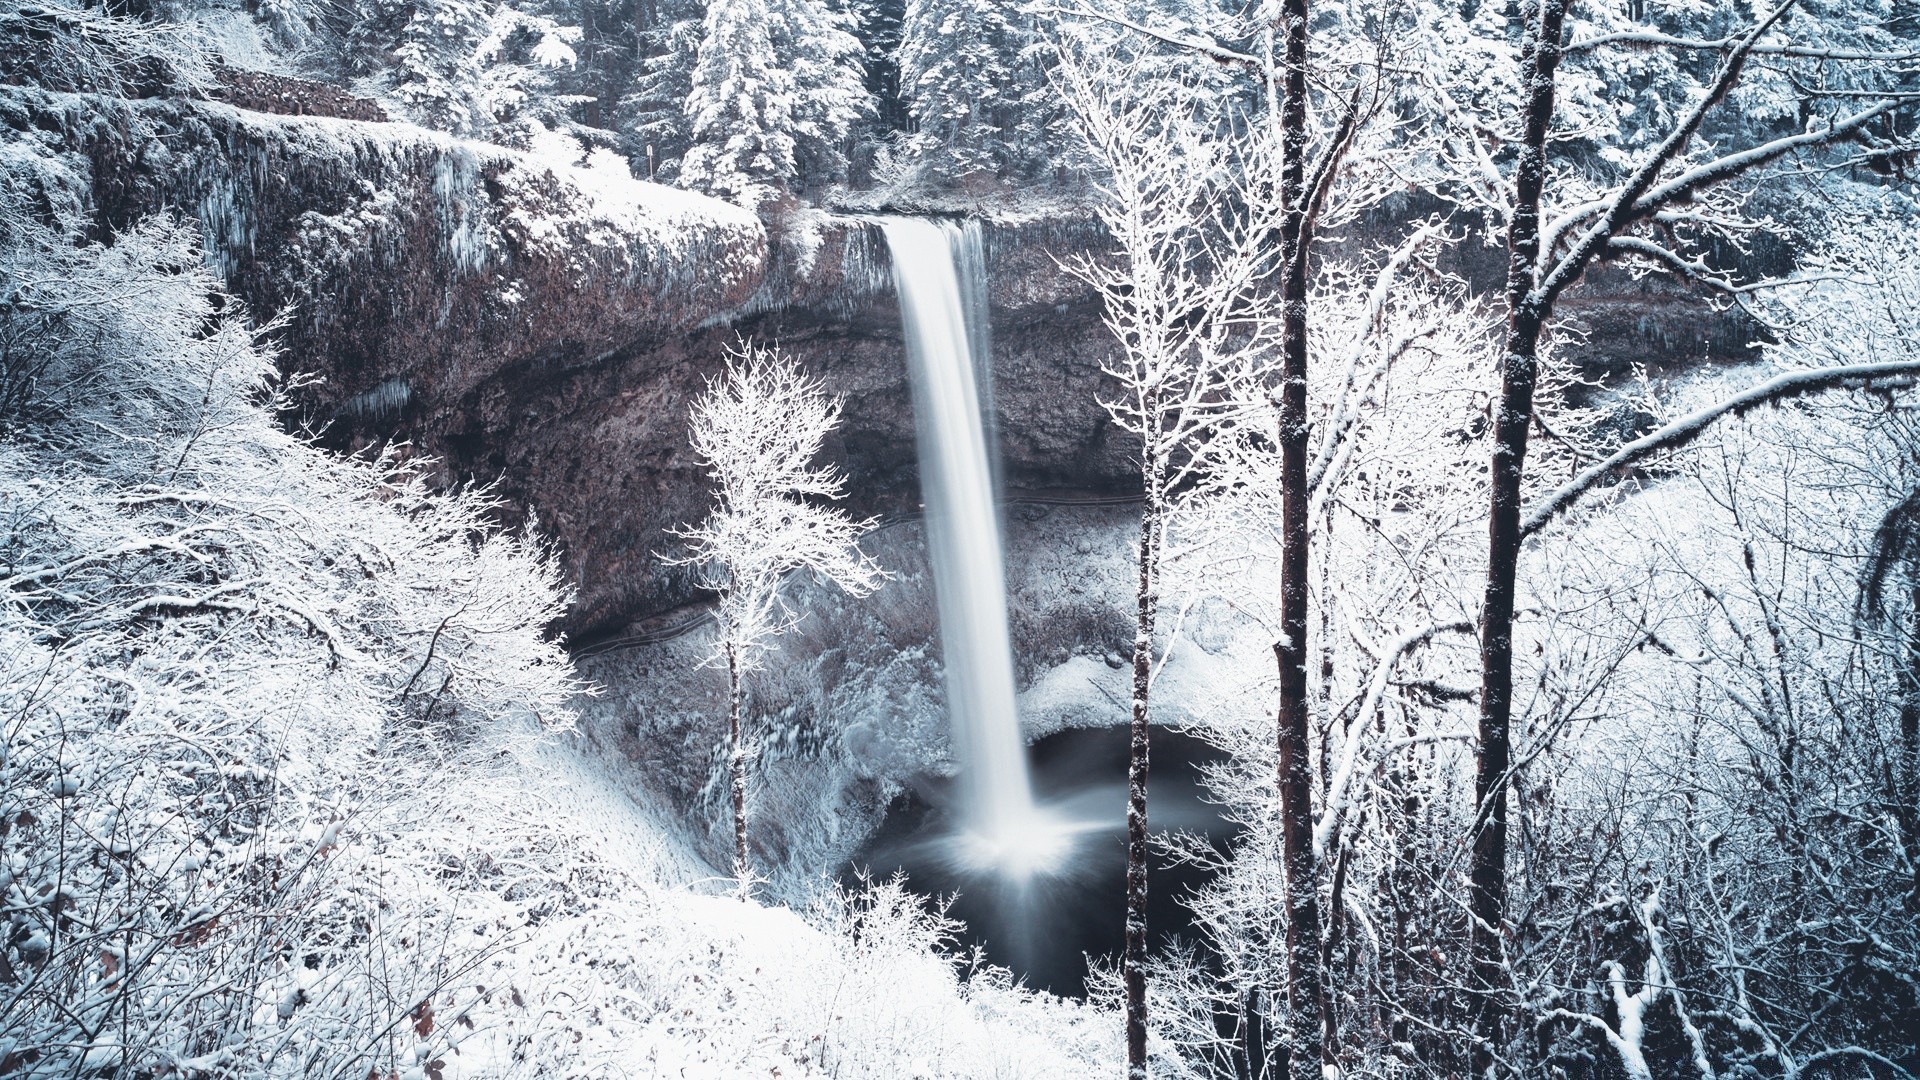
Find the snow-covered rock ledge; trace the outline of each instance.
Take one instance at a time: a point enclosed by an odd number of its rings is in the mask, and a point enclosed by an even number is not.
[[[77,203],[103,234],[160,211],[199,221],[208,262],[262,319],[284,310],[290,318],[281,335],[290,367],[324,377],[305,399],[319,421],[343,420],[402,407],[414,397],[453,401],[502,371],[528,363],[551,369],[591,361],[641,340],[680,332],[751,299],[771,263],[768,231],[754,215],[718,200],[631,179],[621,171],[582,168],[403,125],[263,114],[216,103],[171,98],[129,101],[0,85],[0,129],[12,144],[8,183],[33,183],[52,201]]]

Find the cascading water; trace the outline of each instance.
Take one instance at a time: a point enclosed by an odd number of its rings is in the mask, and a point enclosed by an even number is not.
[[[949,803],[938,784],[909,786],[848,870],[852,877],[899,870],[928,895],[948,896],[967,940],[1040,986],[1071,994],[1085,993],[1088,956],[1116,952],[1124,940],[1114,904],[1128,868],[1121,827],[1128,751],[1126,727],[1057,733],[1042,743],[1031,768],[1017,711],[996,485],[983,244],[978,225],[887,217],[878,221],[890,250],[908,355],[928,544],[944,659],[944,681],[958,775]],[[1212,837],[1224,824],[1204,801],[1196,766],[1218,754],[1195,739],[1156,729],[1156,819]],[[1153,875],[1172,886],[1155,891],[1154,926],[1185,927],[1179,899],[1212,873],[1155,856]]]
[[[992,443],[987,408],[989,383],[975,362],[990,359],[985,297],[985,270],[979,226],[886,217],[879,222],[889,246],[908,353],[923,496],[944,660],[944,679],[954,748],[960,769],[958,785],[967,859],[1019,877],[1044,869],[1066,842],[1036,811],[1016,703]]]

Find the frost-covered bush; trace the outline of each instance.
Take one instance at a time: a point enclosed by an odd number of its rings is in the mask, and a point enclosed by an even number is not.
[[[34,85],[65,92],[93,92],[125,97],[205,90],[213,81],[207,58],[187,26],[142,21],[59,0],[30,2],[0,1],[0,84]]]
[[[551,727],[570,724],[571,669],[558,645],[540,634],[565,599],[553,561],[533,542],[488,531],[484,493],[432,494],[398,458],[339,462],[275,427],[272,361],[236,306],[216,293],[185,229],[151,221],[103,245],[77,249],[12,217],[0,255],[7,436],[0,443],[0,725],[0,878],[6,892],[0,982],[0,1056],[13,1076],[129,1071],[190,1074],[359,1074],[398,1051],[395,1037],[423,1004],[483,950],[449,937],[458,874],[442,851],[409,843],[410,815],[430,817],[435,756],[479,741],[487,729],[528,731],[512,717],[530,710]]]
[[[543,1063],[546,1075],[680,1076],[716,1080],[750,1076],[894,1080],[976,1077],[1081,1077],[1116,1072],[1119,1044],[1116,1014],[1013,987],[1001,971],[973,971],[938,951],[951,945],[951,925],[895,880],[852,892],[831,892],[804,915],[733,900],[665,893],[652,904],[616,911],[603,909],[543,929],[535,945],[501,957],[489,980],[526,990],[511,1016],[560,1018],[527,1036],[512,1021],[492,1033],[494,1054],[512,1053]],[[482,1049],[471,1043],[463,1052],[478,1057]]]

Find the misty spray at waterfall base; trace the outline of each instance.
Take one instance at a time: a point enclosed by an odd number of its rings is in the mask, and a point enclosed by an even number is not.
[[[1086,990],[1087,957],[1117,953],[1123,939],[1124,826],[1127,732],[1122,728],[1065,731],[1027,749],[1021,729],[1008,624],[1006,575],[994,446],[984,247],[978,225],[886,217],[879,222],[891,253],[910,371],[927,541],[938,609],[944,690],[957,773],[953,778],[922,777],[894,802],[882,827],[853,861],[848,875],[903,873],[920,892],[951,899],[950,913],[964,924],[963,938],[1034,986],[1072,995]],[[1220,756],[1199,740],[1170,731],[1155,730],[1154,825],[1198,833],[1221,845],[1229,830],[1204,799],[1199,766]],[[1154,925],[1164,933],[1187,926],[1182,900],[1211,873],[1159,857],[1153,867]]]

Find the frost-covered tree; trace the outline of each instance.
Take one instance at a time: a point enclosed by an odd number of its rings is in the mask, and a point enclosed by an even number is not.
[[[899,67],[899,89],[914,128],[906,147],[927,180],[950,183],[971,176],[1010,177],[1020,165],[1015,149],[1016,129],[1029,92],[1022,87],[1022,73],[1044,80],[1044,72],[1026,67],[1022,56],[1036,38],[1013,5],[955,0],[908,0],[902,22]]]
[[[792,73],[796,98],[792,112],[797,187],[817,190],[846,178],[854,135],[874,114],[873,97],[866,84],[865,48],[856,33],[856,17],[837,0],[783,0],[769,8],[775,52]]]
[[[466,135],[483,133],[488,121],[480,91],[486,70],[480,53],[495,19],[493,0],[366,0],[350,10],[351,24],[344,35],[349,71],[373,79],[380,90],[400,106],[402,115],[424,125]]]
[[[1208,469],[1208,446],[1262,405],[1258,375],[1270,322],[1255,282],[1264,257],[1261,242],[1272,221],[1232,204],[1236,167],[1261,171],[1260,139],[1223,139],[1207,111],[1182,83],[1138,81],[1137,68],[1097,46],[1064,48],[1059,82],[1104,173],[1099,214],[1115,241],[1115,259],[1080,262],[1076,271],[1100,292],[1121,355],[1105,369],[1120,390],[1105,406],[1120,427],[1138,439],[1141,484],[1145,497],[1137,543],[1127,823],[1128,862],[1123,980],[1126,998],[1129,1077],[1144,1078],[1147,1073],[1147,882],[1150,692],[1158,656],[1156,634],[1169,515]]]
[[[1283,574],[1279,586],[1284,615],[1275,629],[1275,656],[1279,677],[1276,774],[1289,899],[1285,916],[1290,1059],[1303,1076],[1314,1071],[1312,1061],[1332,1059],[1335,1036],[1324,979],[1318,859],[1310,839],[1313,831],[1309,685],[1310,439],[1307,411],[1311,313],[1308,294],[1317,237],[1323,226],[1351,218],[1401,185],[1407,165],[1420,157],[1391,123],[1374,123],[1391,103],[1414,108],[1411,98],[1385,86],[1390,26],[1382,19],[1361,17],[1335,4],[1310,45],[1308,5],[1296,0],[1259,16],[1258,26],[1218,18],[1188,21],[1085,2],[1065,10],[1079,22],[1120,35],[1136,49],[1171,47],[1184,57],[1232,67],[1261,86],[1252,115],[1214,114],[1215,125],[1261,148],[1259,160],[1276,162],[1271,175],[1245,163],[1229,201],[1264,219],[1254,237],[1264,248],[1262,289],[1277,293],[1277,363],[1269,374],[1277,423],[1264,432],[1278,449],[1278,472],[1265,478],[1281,502],[1274,528],[1281,540]],[[1196,105],[1214,87],[1175,69]],[[1262,45],[1251,53],[1234,42],[1255,37]]]
[[[727,668],[729,702],[727,758],[734,838],[733,869],[743,897],[752,885],[748,832],[748,764],[753,752],[747,728],[745,677],[757,669],[770,639],[792,628],[801,616],[782,601],[780,586],[789,573],[805,570],[857,597],[873,592],[885,575],[857,546],[857,538],[874,523],[855,520],[824,502],[844,496],[844,479],[834,467],[812,464],[839,418],[839,405],[794,363],[774,350],[747,343],[729,355],[725,373],[713,380],[693,410],[689,441],[715,482],[715,508],[703,524],[677,531],[689,550],[674,562],[696,567],[717,597],[716,618],[720,632],[713,659]]]
[[[680,182],[753,208],[792,192],[799,178],[826,180],[845,174],[847,141],[857,122],[871,111],[864,84],[861,45],[850,31],[851,17],[819,0],[783,0],[775,5],[754,0],[713,0],[707,7],[685,108],[691,145],[679,168]]]
[[[1529,509],[1521,529],[1542,539],[1523,563],[1532,603],[1564,593],[1555,625],[1521,628],[1522,642],[1560,652],[1571,639],[1636,643],[1584,709],[1605,721],[1578,740],[1579,757],[1519,783],[1524,797],[1547,781],[1564,793],[1550,805],[1519,800],[1513,903],[1530,914],[1509,943],[1509,961],[1530,983],[1521,1001],[1543,1068],[1599,1058],[1628,1076],[1899,1074],[1914,1053],[1919,1001],[1908,988],[1920,962],[1912,915],[1913,858],[1902,829],[1907,707],[1901,689],[1912,643],[1900,614],[1907,598],[1886,591],[1889,554],[1915,487],[1915,271],[1910,222],[1890,221],[1870,239],[1842,233],[1807,261],[1819,272],[1761,303],[1783,338],[1756,370],[1699,373],[1667,394],[1655,430],[1607,459],[1659,464],[1656,482],[1630,484],[1606,505],[1568,503],[1559,494],[1588,489],[1588,469]],[[1591,879],[1596,894],[1568,893],[1566,881]]]

